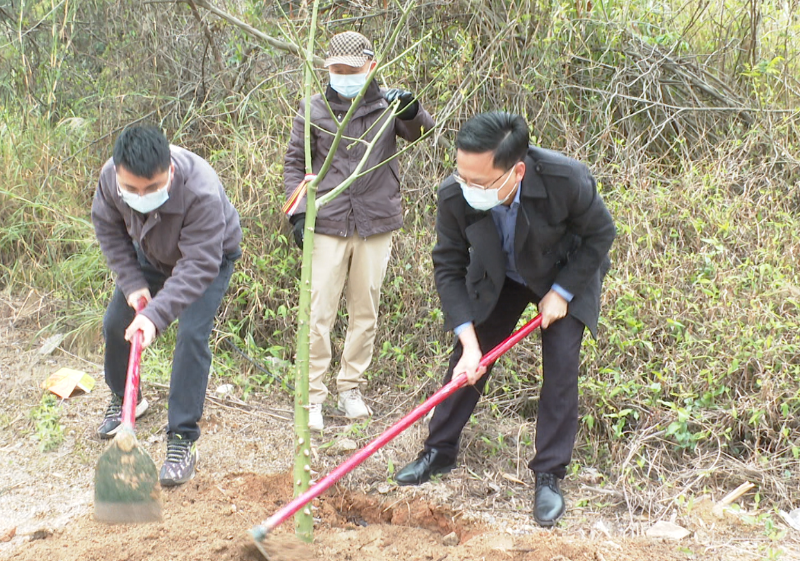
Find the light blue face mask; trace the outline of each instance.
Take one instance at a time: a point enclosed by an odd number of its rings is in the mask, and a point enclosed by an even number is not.
[[[143,195],[139,195],[125,190],[118,186],[118,191],[122,199],[128,206],[137,211],[144,214],[148,213],[162,206],[169,198],[169,194],[168,190],[172,180],[172,174],[170,174],[167,184],[162,188],[154,192]]]
[[[337,74],[330,72],[330,84],[333,89],[343,97],[348,99],[352,99],[356,97],[366,83],[368,73],[354,74]]]

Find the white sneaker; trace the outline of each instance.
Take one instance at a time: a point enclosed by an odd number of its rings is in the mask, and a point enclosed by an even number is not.
[[[315,431],[321,432],[324,428],[324,424],[322,412],[322,404],[311,404],[308,406],[309,414],[309,429]]]
[[[338,408],[344,411],[346,417],[352,419],[368,417],[372,415],[372,411],[365,403],[359,389],[356,388],[339,393]]]

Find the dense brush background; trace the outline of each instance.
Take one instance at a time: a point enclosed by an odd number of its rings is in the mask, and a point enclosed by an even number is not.
[[[451,143],[459,124],[480,110],[507,109],[527,116],[535,142],[589,163],[619,229],[603,297],[600,337],[585,343],[576,470],[595,467],[624,490],[629,507],[659,511],[691,495],[752,480],[760,487],[755,499],[786,508],[800,501],[800,364],[798,255],[800,248],[798,133],[800,129],[800,25],[797,1],[719,0],[435,0],[416,3],[392,53],[381,48],[402,13],[392,1],[323,1],[316,50],[321,55],[331,34],[354,28],[371,37],[384,62],[413,47],[379,78],[384,84],[415,90],[441,126],[436,138],[409,150],[401,159],[405,199],[405,227],[397,236],[382,299],[380,324],[368,397],[422,388],[420,398],[437,388],[452,336],[444,332],[428,254],[434,242],[436,186],[453,168]],[[245,232],[244,251],[215,332],[215,376],[234,382],[244,395],[277,390],[281,386],[234,350],[234,344],[274,374],[286,377],[293,354],[300,256],[281,213],[283,154],[302,87],[301,59],[210,12],[205,2],[79,0],[0,0],[0,289],[44,300],[49,306],[47,333],[68,331],[72,352],[97,352],[101,347],[100,325],[113,283],[93,234],[89,215],[97,174],[123,127],[138,120],[160,124],[172,140],[211,161],[241,215]],[[502,359],[479,416],[530,419],[535,415],[541,367],[536,336]],[[212,5],[278,40],[305,43],[309,14],[304,2],[277,3],[252,0],[214,0]],[[532,446],[529,427],[503,435],[491,421],[467,427],[465,453],[471,463],[512,461],[503,451]],[[169,374],[170,332],[148,357],[148,376],[163,380]]]

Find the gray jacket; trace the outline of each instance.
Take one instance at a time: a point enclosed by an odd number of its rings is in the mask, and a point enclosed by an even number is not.
[[[92,219],[99,244],[119,287],[126,296],[148,285],[138,264],[135,243],[151,264],[168,277],[164,285],[143,312],[155,325],[159,333],[166,329],[186,308],[200,297],[218,274],[224,255],[233,260],[241,254],[239,247],[242,235],[238,214],[227,197],[216,173],[206,161],[190,151],[171,145],[171,158],[175,169],[168,200],[159,208],[145,215],[133,210],[123,202],[119,194],[113,159],[109,159],[102,168],[92,207]]]
[[[316,221],[315,232],[343,237],[353,236],[355,229],[362,238],[401,229],[403,221],[397,158],[356,181],[335,199],[320,209]],[[330,168],[318,187],[317,197],[323,196],[343,182],[355,169],[366,150],[364,143],[352,141],[363,137],[371,142],[391,113],[386,112],[388,104],[377,84],[373,80],[347,126]],[[433,118],[421,105],[414,119],[406,121],[395,118],[394,125],[389,125],[371,153],[363,170],[367,170],[396,154],[396,136],[412,141],[434,126]],[[331,115],[321,95],[316,93],[311,99],[311,137],[312,169],[317,174],[330,150],[338,124]],[[289,196],[305,177],[304,134],[305,104],[303,100],[294,119],[284,165],[285,196]],[[350,103],[342,100],[332,88],[328,87],[325,96],[336,118],[341,120],[349,109]],[[305,213],[306,203],[304,199],[295,214]]]
[[[607,254],[615,237],[615,227],[611,216],[596,189],[595,181],[586,165],[557,152],[531,146],[525,159],[526,169],[521,185],[520,205],[515,232],[515,255],[518,272],[534,294],[543,297],[555,282],[574,295],[567,312],[586,325],[595,337],[599,313],[601,284],[610,264]],[[448,330],[470,321],[478,324],[485,321],[496,305],[506,277],[505,255],[495,223],[489,212],[475,210],[466,203],[459,185],[450,176],[440,186],[436,228],[437,242],[433,251],[434,275]]]

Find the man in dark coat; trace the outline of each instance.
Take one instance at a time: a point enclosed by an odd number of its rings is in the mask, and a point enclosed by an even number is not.
[[[578,379],[582,336],[586,327],[596,336],[602,278],[609,267],[608,252],[615,236],[614,222],[596,189],[596,182],[585,165],[556,152],[529,145],[528,126],[521,116],[498,112],[478,115],[464,124],[457,137],[457,171],[440,185],[437,221],[437,242],[433,251],[434,274],[448,329],[454,329],[457,338],[444,383],[465,372],[470,383],[438,406],[429,424],[429,435],[418,458],[398,472],[396,479],[400,485],[421,484],[433,475],[450,471],[455,465],[460,435],[483,391],[491,369],[478,368],[481,357],[512,333],[528,303],[535,303],[542,316],[542,348],[543,376],[536,431],[536,454],[529,464],[535,475],[534,519],[542,526],[553,526],[566,510],[559,485],[570,461],[578,424]]]

